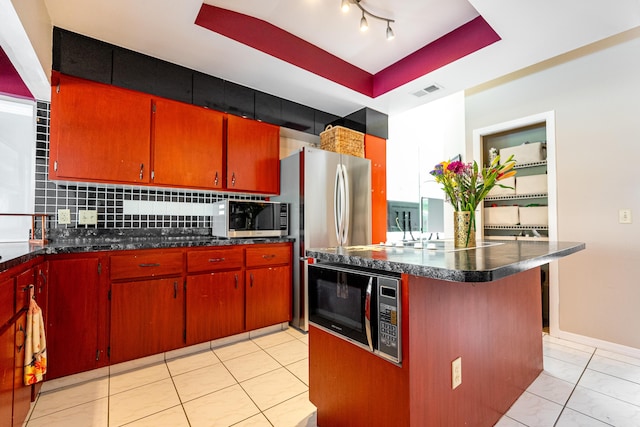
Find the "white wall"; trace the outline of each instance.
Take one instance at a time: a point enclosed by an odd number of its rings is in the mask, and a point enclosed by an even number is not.
[[[475,129],[542,112],[555,110],[556,134],[558,217],[558,239],[562,241],[585,241],[587,249],[559,261],[559,326],[561,334],[581,336],[640,350],[639,316],[640,306],[640,287],[637,280],[640,275],[640,190],[637,160],[640,156],[640,29],[630,31],[469,91],[466,98],[466,133],[467,153],[472,154],[472,133]],[[622,208],[632,209],[635,219],[633,224],[618,224],[618,210]]]
[[[465,152],[464,115],[464,93],[460,92],[397,115],[389,117],[389,137],[387,143],[387,200],[417,202],[422,197],[444,198],[444,194],[439,185],[435,183],[429,173],[437,163]],[[445,204],[445,234],[452,231],[452,217],[450,205]],[[397,240],[402,237],[402,233],[388,233],[388,240]]]

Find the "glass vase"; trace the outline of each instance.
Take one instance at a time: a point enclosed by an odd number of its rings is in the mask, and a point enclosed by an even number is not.
[[[475,226],[475,222],[471,211],[454,211],[454,247],[459,248],[468,248],[476,246]]]

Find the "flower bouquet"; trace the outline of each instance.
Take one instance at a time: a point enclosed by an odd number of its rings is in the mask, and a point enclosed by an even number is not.
[[[434,176],[435,181],[443,185],[443,189],[455,212],[467,212],[463,227],[459,227],[454,220],[455,242],[456,246],[466,247],[475,246],[475,223],[475,212],[479,204],[487,195],[492,188],[497,185],[504,188],[513,188],[508,186],[500,184],[499,181],[515,175],[515,161],[511,155],[502,165],[497,155],[488,167],[480,169],[477,162],[469,163],[464,163],[460,161],[445,161],[437,164],[430,174]],[[464,232],[464,236],[459,243],[458,231]],[[457,215],[455,219],[463,215]]]

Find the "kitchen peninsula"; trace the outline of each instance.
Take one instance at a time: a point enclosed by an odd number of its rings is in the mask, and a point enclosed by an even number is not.
[[[543,369],[540,266],[585,249],[584,243],[532,241],[480,242],[475,249],[454,249],[453,242],[437,241],[422,248],[374,245],[307,250],[306,255],[317,263],[332,263],[347,268],[365,269],[380,274],[401,274],[400,311],[402,362],[398,366],[378,356],[311,323],[309,333],[309,372],[310,400],[317,408],[318,426],[327,426],[489,426],[494,425]],[[454,387],[453,376],[462,381]],[[457,359],[461,368],[453,368]]]

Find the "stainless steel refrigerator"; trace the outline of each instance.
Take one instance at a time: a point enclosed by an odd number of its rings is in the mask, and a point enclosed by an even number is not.
[[[371,166],[369,160],[353,156],[340,154],[319,149],[305,147],[300,151],[281,160],[280,196],[271,198],[271,200],[289,203],[289,237],[296,239],[293,248],[293,290],[292,325],[304,331],[308,331],[308,302],[305,252],[307,248],[315,248],[360,245],[371,244]]]

